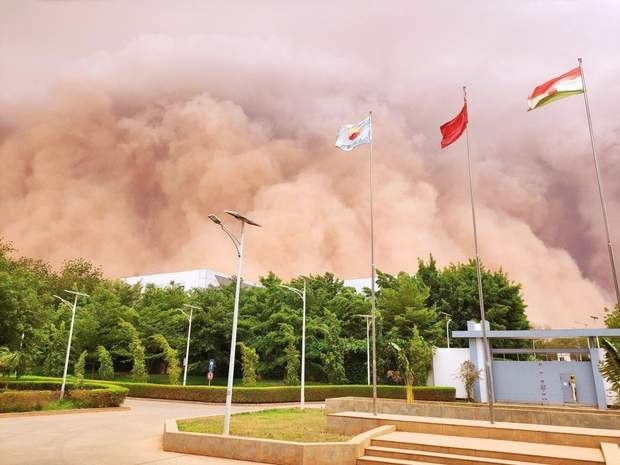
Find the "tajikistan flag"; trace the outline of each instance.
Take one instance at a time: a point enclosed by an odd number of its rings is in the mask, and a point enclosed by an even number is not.
[[[536,87],[528,99],[528,103],[529,111],[537,108],[562,98],[583,93],[583,82],[580,67],[577,67],[562,75]]]
[[[346,151],[350,151],[359,145],[364,144],[368,144],[372,142],[372,129],[371,116],[369,116],[357,124],[351,124],[342,126],[339,131],[336,143],[336,146],[342,150]]]

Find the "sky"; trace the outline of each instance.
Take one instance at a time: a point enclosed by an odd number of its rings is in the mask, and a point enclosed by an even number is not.
[[[469,132],[481,258],[488,268],[501,269],[522,286],[531,322],[554,327],[580,326],[615,301],[582,96],[572,97],[527,113],[527,97],[534,87],[575,67],[583,56],[597,148],[608,207],[613,244],[620,244],[620,79],[620,4],[616,1],[350,1],[332,2],[236,1],[48,1],[4,0],[0,5],[0,234],[22,254],[50,261],[56,267],[71,257],[83,257],[102,266],[105,275],[115,277],[208,267],[233,274],[236,263],[233,245],[206,216],[227,209],[242,211],[264,227],[247,229],[244,275],[252,281],[271,270],[284,277],[330,271],[344,278],[369,277],[368,152],[366,145],[346,154],[333,146],[339,125],[360,121],[373,110],[376,266],[385,272],[416,271],[418,258],[433,255],[442,266],[474,257],[468,189],[465,139],[441,151],[439,126],[457,114],[463,104],[462,86],[468,86]]]

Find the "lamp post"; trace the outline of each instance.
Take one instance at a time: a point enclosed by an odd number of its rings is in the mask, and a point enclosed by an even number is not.
[[[370,323],[373,315],[358,314],[357,316],[361,317],[366,319],[366,323],[367,357],[367,375],[368,385],[372,384],[371,383],[370,374]]]
[[[234,373],[238,314],[239,298],[241,279],[244,238],[244,227],[246,223],[250,225],[261,227],[260,225],[237,212],[233,211],[225,210],[225,212],[240,221],[241,225],[239,240],[233,235],[217,216],[213,214],[208,215],[209,219],[219,226],[229,237],[232,241],[237,251],[238,259],[238,264],[236,280],[236,286],[233,317],[233,322],[229,363],[228,379],[226,397],[226,409],[223,435],[228,435],[230,430],[230,421],[232,406],[232,397]]]
[[[73,304],[58,295],[53,296],[58,299],[63,303],[71,307],[72,309],[72,316],[65,360],[64,368],[62,386],[61,384],[60,400],[62,401],[64,397],[68,367],[70,353],[72,340],[72,336],[77,306],[78,297],[81,296],[88,297],[87,294],[69,290],[64,291],[68,293],[74,295],[74,300]]]
[[[449,325],[452,320],[449,314],[445,312],[439,312],[442,314],[446,316],[446,332],[447,344],[447,348],[450,348],[450,342],[449,329]]]
[[[184,361],[184,369],[183,386],[186,386],[187,373],[188,369],[189,352],[191,333],[193,313],[194,309],[198,310],[202,307],[200,307],[188,304],[183,304],[190,309],[189,315],[181,309],[179,309],[185,316],[189,320],[188,331],[187,341],[186,348],[186,353]]]
[[[598,316],[590,315],[590,317],[593,321],[593,325],[596,325],[599,318]],[[596,336],[596,340],[597,348],[600,348],[599,340],[598,336]]]
[[[303,410],[305,405],[305,341],[306,319],[306,282],[304,278],[303,291],[292,287],[280,284],[280,286],[293,292],[299,296],[302,300],[303,305],[302,306],[302,343],[301,366],[301,384],[300,405],[300,409]]]

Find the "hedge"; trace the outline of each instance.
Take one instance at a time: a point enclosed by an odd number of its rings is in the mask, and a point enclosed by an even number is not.
[[[176,386],[160,384],[114,382],[128,389],[128,395],[133,397],[223,403],[226,398],[226,388],[221,386]],[[233,391],[233,403],[266,403],[295,402],[300,400],[300,386],[275,386],[273,387],[235,387]],[[328,398],[355,396],[360,397],[372,397],[372,387],[365,385],[311,385],[305,387],[305,401],[323,401]],[[455,401],[455,387],[437,387],[423,386],[414,388],[414,395],[416,400]],[[377,386],[379,398],[401,399],[406,399],[405,391],[402,386],[386,386]]]
[[[128,389],[122,386],[104,383],[86,383],[82,385],[80,389],[73,389],[73,383],[67,383],[66,388],[66,397],[72,401],[78,408],[93,408],[116,407],[121,405],[128,393]],[[38,396],[35,393],[46,392],[48,401],[58,399],[58,392],[61,387],[61,381],[47,380],[42,381],[24,380],[0,380],[0,386],[4,385],[6,388],[20,392],[11,391],[5,392],[0,391],[0,397],[6,396],[7,402],[7,407],[12,400],[16,401],[15,405],[19,408],[20,402],[27,403],[26,398],[31,397],[34,407],[27,410],[36,410],[42,408],[35,400],[44,398],[42,394]],[[12,409],[7,411],[24,411]],[[13,396],[8,396],[8,394],[17,394]]]
[[[1,392],[0,390],[0,413],[11,412],[22,412],[27,411],[40,410],[48,404],[49,402],[57,399],[57,394],[51,391],[11,391]]]

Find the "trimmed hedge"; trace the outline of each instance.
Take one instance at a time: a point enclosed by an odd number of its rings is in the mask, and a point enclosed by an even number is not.
[[[0,391],[0,413],[11,412],[19,412],[41,410],[50,402],[57,399],[57,394],[51,391],[8,391],[4,392]]]
[[[114,382],[128,389],[128,395],[133,397],[223,403],[226,398],[226,388],[221,386],[175,386],[159,384]],[[300,400],[300,386],[275,386],[273,387],[235,387],[233,391],[233,403],[266,403],[295,402]],[[360,397],[372,397],[372,387],[365,385],[310,385],[305,387],[305,401],[323,401],[328,398],[355,396]],[[455,401],[455,387],[437,387],[423,386],[414,388],[414,395],[416,400]],[[406,399],[404,386],[377,386],[378,397],[396,399]]]
[[[67,383],[66,388],[66,397],[72,401],[78,408],[93,408],[116,407],[121,405],[128,393],[128,389],[122,386],[104,383],[84,383],[80,389],[73,389],[73,383]],[[61,386],[61,381],[48,380],[41,381],[25,380],[16,380],[4,381],[0,380],[0,386],[4,385],[6,388],[14,390],[24,399],[33,393],[42,392],[48,393],[48,400],[56,400]],[[0,390],[0,396],[9,394],[13,391],[3,393]],[[16,401],[20,396],[16,396]],[[32,408],[31,410],[35,410],[38,408]]]

